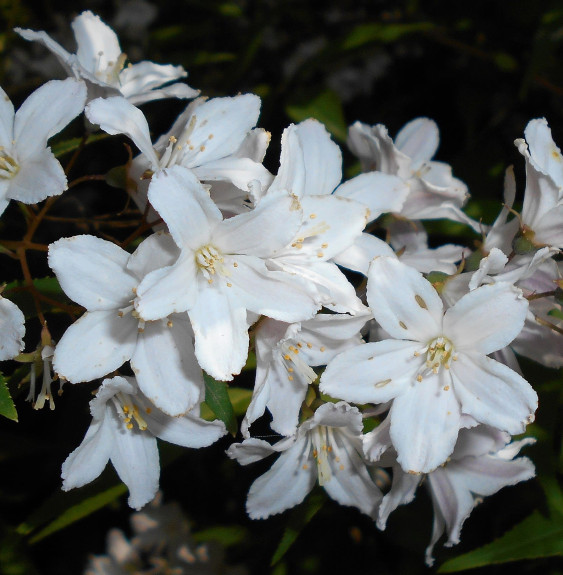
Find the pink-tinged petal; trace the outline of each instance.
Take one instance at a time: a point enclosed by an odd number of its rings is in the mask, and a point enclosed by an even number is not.
[[[77,44],[77,56],[80,63],[85,69],[92,73],[110,68],[116,65],[121,54],[121,50],[118,39],[114,31],[108,26],[96,15],[89,11],[84,11],[74,19],[71,25],[74,33]]]
[[[146,323],[143,332],[138,336],[137,345],[131,359],[131,366],[136,375],[140,389],[155,405],[159,409],[170,416],[182,415],[195,406],[204,396],[204,385],[202,372],[194,353],[193,344],[193,333],[187,316],[175,315],[169,317],[170,327],[165,320]]]
[[[0,361],[11,359],[17,355],[23,348],[23,338],[25,334],[25,322],[24,315],[14,303],[0,296]]]
[[[528,302],[523,296],[521,290],[508,283],[498,282],[494,284],[487,284],[475,289],[462,297],[455,305],[447,310],[443,322],[444,335],[452,342],[456,351],[467,351],[480,353],[486,355],[507,346],[522,330],[528,309]]]
[[[305,173],[305,180],[302,194],[306,196],[331,194],[341,181],[342,175],[342,157],[340,149],[337,144],[333,142],[330,135],[323,124],[313,119],[308,119],[295,126],[302,150]]]
[[[198,277],[194,254],[188,250],[182,254],[176,263],[172,266],[161,268],[149,273],[138,286],[135,307],[141,318],[146,321],[159,319],[168,317],[171,313],[181,313],[193,307],[198,299],[198,289],[197,285]]]
[[[447,374],[440,373],[424,378],[421,382],[415,381],[410,388],[394,399],[390,412],[391,422],[390,436],[397,453],[397,461],[407,473],[429,473],[445,462],[453,451],[460,427],[460,405],[451,385],[451,380]]]
[[[439,132],[437,124],[432,119],[422,117],[411,121],[404,126],[395,137],[395,145],[401,152],[416,162],[421,161],[428,161],[434,156],[438,148],[439,142]]]
[[[63,491],[65,491],[88,484],[99,476],[107,465],[113,448],[114,438],[111,425],[105,420],[112,416],[107,405],[104,420],[93,420],[81,444],[67,457],[62,466]]]
[[[117,310],[128,305],[129,301],[134,298],[134,291],[139,281],[125,269],[130,255],[114,243],[88,235],[82,235],[69,238],[60,239],[49,246],[48,261],[65,293],[74,301],[91,311],[108,310]]]
[[[120,479],[127,485],[130,494],[128,500],[129,507],[140,509],[154,498],[158,489],[160,472],[159,455],[156,439],[150,432],[139,430],[138,428],[128,429],[124,421],[112,410],[106,419],[113,427],[114,440],[110,459]]]
[[[67,179],[63,169],[50,150],[46,148],[39,151],[32,157],[21,162],[19,172],[9,182],[9,187],[6,194],[7,198],[14,199],[29,204],[37,203],[49,197],[62,194],[67,188]]]
[[[557,247],[563,249],[563,227],[561,223],[563,220],[563,204],[560,204],[551,210],[541,218],[536,229],[535,241],[541,243]]]
[[[404,180],[396,176],[387,174],[380,172],[372,172],[361,174],[339,186],[335,192],[336,195],[355,200],[362,203],[370,209],[369,222],[377,219],[382,213],[395,212],[400,212],[409,193],[410,189]]]
[[[302,502],[314,486],[317,476],[317,467],[310,453],[310,441],[303,437],[295,442],[293,446],[283,453],[268,471],[256,480],[252,485],[249,491],[246,507],[249,516],[254,519],[263,519],[271,515],[280,513]]]
[[[23,162],[33,157],[46,147],[48,139],[59,132],[73,119],[82,112],[86,98],[86,87],[84,83],[72,78],[64,80],[53,80],[44,84],[32,93],[22,105],[15,115],[14,136],[19,161]]]
[[[287,246],[292,240],[299,229],[302,219],[302,213],[299,203],[291,196],[283,191],[265,197],[254,210],[233,217],[223,221],[216,227],[212,243],[223,253],[250,255],[260,257],[270,257]]]
[[[204,188],[191,171],[181,166],[173,166],[154,175],[150,183],[148,195],[150,202],[168,226],[169,231],[177,244],[180,248],[188,247],[196,250],[209,243],[212,232],[222,219],[221,212],[213,202]]]
[[[367,233],[363,233],[356,237],[351,246],[334,257],[333,261],[339,265],[367,276],[370,263],[375,258],[381,256],[389,256],[394,257],[393,249],[384,241]]]
[[[458,437],[455,450],[452,456],[452,461],[459,461],[467,457],[473,458],[482,456],[488,453],[497,452],[505,447],[510,441],[510,435],[507,433],[486,425],[480,425],[470,429],[462,429]]]
[[[393,337],[399,339],[410,339],[426,343],[442,333],[442,321],[443,305],[439,295],[433,287],[419,272],[391,257],[381,257],[375,259],[370,266],[368,275],[367,298],[376,321]]]
[[[249,191],[249,183],[256,181],[260,182],[261,189],[266,189],[270,184],[273,178],[272,174],[260,163],[254,161],[248,158],[241,158],[233,156],[216,160],[193,169],[198,178],[203,181],[227,181],[231,182],[238,188],[247,192]]]
[[[0,146],[5,150],[11,150],[13,145],[12,143],[14,139],[14,122],[15,114],[13,105],[10,99],[4,90],[0,86]]]
[[[152,169],[156,171],[159,167],[159,160],[153,147],[147,121],[143,113],[126,99],[120,96],[106,98],[98,98],[92,101],[86,106],[85,113],[91,124],[99,125],[102,130],[111,135],[123,134],[129,137],[150,162]]]
[[[324,393],[356,403],[385,403],[403,393],[410,393],[409,386],[416,382],[416,374],[422,362],[413,355],[420,347],[420,343],[395,340],[384,340],[386,341],[364,344],[348,350],[339,355],[329,363],[320,380],[320,388]]]
[[[115,310],[87,312],[77,321],[68,328],[56,346],[53,362],[54,371],[60,376],[74,383],[90,381],[108,374],[119,368],[124,362],[129,360],[135,348],[137,337],[137,321],[129,315],[120,318]]]
[[[524,130],[525,139],[528,145],[531,159],[537,169],[543,173],[550,176],[559,187],[563,186],[563,157],[560,150],[553,140],[551,131],[545,118],[531,120]]]
[[[206,285],[201,287],[196,306],[188,311],[195,336],[195,354],[202,368],[213,377],[219,380],[229,381],[233,379],[233,375],[239,374],[245,364],[248,353],[249,339],[245,308],[229,293],[229,288],[212,285],[208,286],[206,281],[201,279]]]
[[[514,435],[524,432],[527,424],[533,421],[535,411],[537,407],[537,394],[526,380],[506,366],[490,358],[476,354],[460,353],[457,361],[453,362],[450,370],[456,395],[461,403],[463,413],[470,415],[480,422],[497,428]]]
[[[224,293],[231,293],[231,297],[239,306],[256,313],[282,321],[291,322],[311,318],[320,307],[302,285],[289,274],[282,272],[268,270],[263,261],[258,258],[250,256],[230,256],[225,259],[225,267],[230,271],[226,278],[226,284],[222,288]],[[279,298],[282,293],[284,298]]]

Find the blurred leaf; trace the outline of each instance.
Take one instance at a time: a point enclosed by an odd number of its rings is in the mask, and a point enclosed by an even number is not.
[[[558,319],[563,320],[563,311],[559,309],[555,308],[551,310],[550,310],[547,315]]]
[[[23,547],[21,537],[13,529],[3,526],[0,538],[0,572],[3,575],[37,575],[38,571],[34,567],[31,561],[26,555],[24,545]]]
[[[67,305],[72,303],[63,292],[58,281],[55,277],[35,278],[32,283],[38,291],[45,296],[53,300],[53,304],[43,301],[40,302],[42,311],[46,312],[56,310],[56,301]],[[37,316],[37,312],[33,298],[29,290],[25,289],[25,285],[23,281],[15,281],[6,285],[3,295],[7,297],[17,305],[24,314],[26,320]]]
[[[311,494],[305,502],[305,503],[294,509],[289,517],[288,523],[281,540],[271,560],[270,566],[273,566],[279,562],[296,540],[303,529],[312,519],[321,508],[326,500],[326,497],[323,491],[318,491]]]
[[[415,22],[413,23],[372,23],[357,25],[345,39],[342,45],[343,49],[351,49],[359,47],[371,42],[388,43],[395,42],[401,38],[408,35],[419,32],[432,30],[437,27],[431,22]]]
[[[127,487],[122,483],[106,490],[92,497],[83,500],[79,503],[67,509],[52,522],[30,539],[30,544],[34,544],[55,532],[60,530],[102,508],[127,492]]]
[[[438,573],[448,573],[481,567],[487,565],[503,563],[520,560],[563,555],[563,515],[556,513],[550,518],[546,518],[536,511],[506,534],[493,542],[480,548],[447,561],[438,569]]]
[[[337,140],[345,142],[347,138],[347,127],[343,112],[342,104],[340,99],[336,93],[330,90],[325,90],[307,103],[296,105],[288,105],[286,109],[287,114],[293,121],[300,122],[309,118],[314,118],[324,124]]]
[[[13,401],[9,391],[5,377],[0,372],[0,415],[1,415],[13,421],[18,422],[18,417],[17,412]]]
[[[192,534],[194,539],[197,543],[203,543],[211,540],[219,542],[225,547],[227,547],[239,544],[247,537],[248,532],[243,526],[223,526],[219,525],[198,531]]]
[[[204,374],[205,385],[206,387],[205,402],[210,409],[214,412],[217,418],[224,422],[229,432],[235,437],[238,430],[238,426],[233,407],[228,392],[228,387],[226,383],[214,380],[211,376]]]
[[[498,68],[504,71],[512,71],[517,70],[519,66],[517,60],[509,54],[502,52],[494,54],[494,60]]]
[[[81,138],[73,138],[58,142],[51,145],[51,149],[53,153],[57,158],[74,151],[78,149],[84,139]],[[108,138],[108,134],[102,133],[97,134],[90,134],[85,142],[85,146],[103,139]]]
[[[236,59],[236,55],[232,53],[226,52],[215,52],[199,51],[195,56],[190,62],[190,67],[199,66],[203,65],[234,61]]]

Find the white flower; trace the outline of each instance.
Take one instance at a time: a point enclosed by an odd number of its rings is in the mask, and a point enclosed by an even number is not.
[[[23,338],[25,334],[25,319],[23,314],[16,304],[0,296],[0,361],[8,360],[13,358],[21,352],[23,348]]]
[[[50,196],[58,195],[67,189],[67,180],[62,167],[47,146],[48,139],[59,132],[83,110],[86,96],[86,88],[83,82],[72,79],[62,81],[54,80],[43,85],[30,95],[15,114],[11,101],[0,87],[0,214],[2,214],[11,199],[30,204],[36,203]]]
[[[84,11],[72,21],[72,25],[77,45],[77,54],[70,54],[44,31],[37,32],[29,29],[14,28],[27,41],[38,41],[55,54],[68,74],[88,81],[89,99],[101,96],[108,96],[120,94],[135,104],[141,104],[146,102],[169,97],[190,98],[197,96],[199,92],[185,84],[163,85],[187,76],[186,71],[180,66],[160,65],[145,61],[125,67],[127,57],[121,50],[117,36],[98,16],[89,11]]]
[[[194,354],[192,330],[187,315],[172,314],[158,321],[142,322],[134,311],[135,292],[142,278],[157,267],[169,264],[177,257],[177,247],[166,234],[156,234],[143,241],[132,256],[111,242],[87,235],[61,239],[49,246],[49,262],[66,294],[88,310],[81,318],[67,329],[56,348],[53,365],[56,373],[74,383],[88,381],[107,375],[129,360],[144,394],[163,411],[174,416],[184,413],[202,400],[204,387],[202,373]]]
[[[530,157],[530,161],[536,170],[550,177],[559,189],[560,198],[563,198],[563,157],[559,148],[553,140],[551,131],[545,118],[531,120],[527,125],[524,132],[525,139],[529,149]]]
[[[158,489],[160,469],[156,437],[174,444],[186,447],[198,448],[210,445],[226,433],[225,425],[221,421],[208,422],[200,419],[198,408],[181,417],[171,417],[158,410],[138,389],[133,378],[116,377],[104,380],[96,396],[90,403],[90,409],[93,419],[82,443],[71,453],[62,465],[63,490],[67,490],[85,485],[95,479],[104,469],[110,459],[120,478],[128,487],[130,494],[128,502],[131,507],[139,509],[153,499]]]
[[[318,377],[312,367],[326,365],[334,356],[348,348],[362,343],[360,330],[372,315],[365,313],[354,316],[335,314],[317,314],[313,319],[291,324],[265,318],[259,323],[255,333],[255,343],[257,364],[255,385],[253,395],[241,427],[242,435],[249,438],[248,427],[268,409],[272,415],[271,427],[274,431],[286,436],[292,435],[296,429],[301,405],[305,398],[309,384]]]
[[[239,444],[233,444],[226,453],[243,465],[258,461],[274,453],[282,453],[269,471],[255,481],[249,491],[246,508],[250,518],[260,519],[282,512],[302,502],[318,480],[330,497],[344,505],[351,505],[374,518],[381,498],[381,493],[369,475],[362,452],[362,417],[358,409],[343,402],[335,404],[328,403],[319,407],[312,418],[301,425],[294,436],[284,439],[272,445],[263,440],[251,438]]]
[[[174,313],[187,311],[195,334],[195,352],[201,366],[216,379],[229,380],[242,369],[246,360],[249,341],[248,334],[247,311],[288,322],[299,321],[312,317],[319,307],[296,279],[288,273],[267,270],[263,259],[288,244],[301,223],[302,212],[296,199],[284,193],[261,203],[255,210],[224,220],[220,211],[191,171],[181,166],[173,166],[154,175],[149,191],[149,200],[162,217],[181,253],[174,265],[150,272],[139,285],[135,302],[136,311],[143,320],[156,320]]]
[[[336,357],[328,366],[321,379],[320,389],[333,396],[359,403],[384,403],[392,400],[390,436],[398,455],[398,461],[406,472],[428,473],[444,462],[454,449],[463,413],[472,416],[476,421],[490,425],[513,434],[522,433],[537,407],[537,394],[521,376],[487,355],[508,345],[522,329],[528,305],[520,290],[505,281],[483,286],[467,294],[444,313],[442,300],[432,286],[420,273],[392,258],[382,257],[374,260],[369,270],[367,296],[375,319],[392,338],[354,348]]]

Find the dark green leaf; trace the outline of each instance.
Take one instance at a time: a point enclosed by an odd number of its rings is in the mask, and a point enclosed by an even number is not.
[[[81,138],[73,138],[63,141],[54,143],[51,147],[53,154],[58,158],[66,154],[76,151],[79,147],[83,139]],[[93,134],[89,135],[84,145],[87,145],[108,137],[108,134],[102,133],[97,134]]]
[[[285,530],[281,540],[272,558],[270,566],[273,566],[279,562],[296,540],[303,529],[312,519],[321,508],[326,499],[323,491],[318,491],[309,496],[305,503],[293,510],[289,518],[288,524]]]
[[[194,540],[198,543],[203,543],[209,541],[216,541],[227,547],[239,544],[247,537],[248,531],[241,526],[222,526],[220,525],[212,527],[193,533]]]
[[[530,516],[500,538],[485,546],[445,562],[439,569],[438,573],[448,573],[481,567],[487,565],[503,563],[520,560],[563,555],[563,515],[555,514],[550,518],[546,518],[536,511]]]
[[[238,426],[233,407],[229,396],[227,383],[223,382],[217,381],[208,375],[204,374],[206,389],[205,401],[208,406],[215,414],[217,418],[224,422],[229,432],[235,437],[238,430]]]
[[[374,42],[381,43],[390,43],[395,42],[404,36],[423,31],[428,31],[435,28],[435,24],[428,22],[416,22],[414,23],[369,23],[356,26],[344,41],[342,47],[345,49],[350,49],[357,48],[366,44]]]
[[[0,372],[0,415],[1,415],[13,421],[18,421],[18,417],[17,412],[8,388],[6,380]]]
[[[300,122],[309,118],[314,118],[323,123],[336,139],[345,143],[347,136],[347,125],[344,117],[341,100],[336,93],[330,90],[326,90],[308,102],[301,104],[290,105],[286,107],[286,112],[289,117],[296,122]]]

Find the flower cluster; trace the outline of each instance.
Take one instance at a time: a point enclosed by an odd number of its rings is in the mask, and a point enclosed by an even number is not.
[[[301,503],[317,481],[336,502],[354,507],[373,518],[382,530],[395,507],[410,501],[424,476],[434,504],[435,521],[426,562],[432,563],[432,549],[445,530],[448,545],[458,543],[462,524],[480,498],[535,475],[531,461],[516,454],[531,439],[511,442],[511,436],[524,433],[537,408],[537,394],[520,373],[516,354],[530,357],[550,368],[563,365],[560,251],[563,247],[563,158],[544,119],[531,120],[517,146],[525,161],[526,179],[522,211],[514,212],[515,183],[512,171],[506,173],[505,205],[491,227],[480,224],[462,211],[469,192],[447,164],[433,160],[439,144],[438,126],[428,118],[413,119],[392,139],[384,125],[370,126],[357,122],[349,128],[349,148],[359,159],[364,173],[342,182],[342,153],[322,124],[311,119],[284,129],[278,171],[272,175],[262,164],[271,135],[257,126],[261,102],[255,94],[192,100],[167,132],[153,142],[149,122],[138,105],[160,98],[195,98],[200,93],[176,81],[187,74],[182,68],[143,62],[128,67],[114,32],[89,11],[73,20],[77,54],[68,53],[44,32],[17,30],[24,39],[39,42],[54,52],[71,78],[44,84],[16,112],[3,92],[0,134],[0,212],[13,199],[30,205],[67,189],[65,174],[46,142],[83,111],[90,129],[127,137],[140,153],[127,164],[126,191],[144,215],[135,248],[90,235],[60,238],[49,246],[48,262],[66,295],[86,310],[63,334],[50,356],[56,376],[75,384],[105,378],[89,405],[93,420],[84,440],[62,465],[64,490],[92,482],[110,460],[130,492],[129,504],[137,510],[152,500],[159,486],[159,464],[156,438],[195,449],[210,445],[226,433],[224,422],[201,419],[207,377],[230,382],[246,367],[250,349],[257,359],[255,387],[241,426],[242,441],[229,446],[228,456],[246,465],[278,453],[271,469],[252,484],[246,506],[251,518],[265,518]],[[475,251],[453,243],[430,249],[422,221],[444,218],[466,225],[481,236]],[[16,357],[23,347],[24,319],[14,303],[0,298],[0,360]],[[253,435],[253,423],[269,414],[278,440],[273,444]],[[392,486],[386,491],[377,473],[392,469]]]

